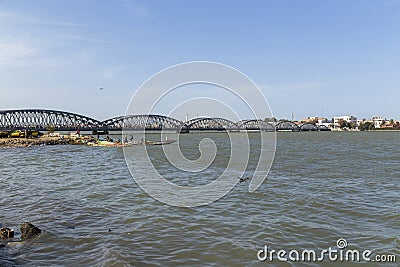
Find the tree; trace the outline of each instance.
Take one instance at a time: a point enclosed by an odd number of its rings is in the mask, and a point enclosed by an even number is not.
[[[346,128],[351,128],[351,124],[346,121],[342,119],[339,119],[338,122],[339,126],[341,129]]]
[[[358,128],[359,128],[360,131],[368,131],[374,129],[375,127],[373,122],[367,122],[369,121],[365,122],[364,122],[360,124]]]

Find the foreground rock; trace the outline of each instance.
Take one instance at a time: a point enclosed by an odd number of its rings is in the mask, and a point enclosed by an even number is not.
[[[65,145],[69,144],[78,145],[85,145],[89,142],[95,142],[96,140],[93,136],[81,136],[78,138],[61,135],[62,136],[43,136],[39,138],[0,138],[0,147],[29,147],[33,146],[56,145]]]
[[[52,145],[61,145],[68,144],[70,140],[69,139],[54,137],[43,137],[39,138],[32,139],[18,138],[1,138],[0,141],[0,147],[29,147],[33,146]]]
[[[0,228],[0,238],[2,239],[6,239],[13,238],[14,236],[14,230],[6,227],[2,227],[4,228]]]
[[[41,229],[28,222],[26,222],[22,224],[20,228],[21,232],[21,240],[23,241],[34,238],[35,237],[41,234]]]

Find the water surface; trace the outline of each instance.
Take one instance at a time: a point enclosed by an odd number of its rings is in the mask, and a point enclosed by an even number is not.
[[[126,166],[122,149],[65,145],[24,148],[0,148],[0,225],[18,229],[21,222],[30,221],[45,231],[40,237],[28,242],[0,248],[0,266],[225,266],[318,266],[322,263],[305,263],[258,262],[256,253],[266,245],[274,249],[311,249],[320,250],[335,246],[337,238],[345,238],[351,248],[363,250],[368,248],[376,253],[390,253],[400,255],[400,153],[398,132],[370,133],[307,132],[303,133],[279,133],[276,157],[268,178],[255,193],[248,193],[248,181],[239,184],[224,198],[207,206],[195,208],[179,208],[160,203],[144,193],[133,180]],[[220,133],[210,134],[181,134],[181,147],[184,154],[195,159],[198,155],[197,143],[204,137],[212,137],[221,148],[216,161],[205,173],[189,175],[179,172],[159,158],[156,146],[150,153],[159,164],[158,168],[174,182],[186,185],[209,182],[225,168],[229,152],[224,144],[226,136]],[[322,266],[354,266],[354,263],[334,263],[324,262]],[[258,158],[255,150],[253,157]]]

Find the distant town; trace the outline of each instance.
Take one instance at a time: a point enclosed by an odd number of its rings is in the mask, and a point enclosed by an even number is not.
[[[328,129],[332,131],[358,131],[381,130],[400,130],[400,121],[392,119],[388,119],[380,116],[375,116],[370,119],[363,119],[361,120],[354,116],[350,115],[346,115],[342,116],[334,117],[331,119],[319,117],[310,117],[297,121],[293,120],[278,120],[274,118],[266,118],[265,121],[268,122],[289,122],[299,126],[307,124],[314,125],[321,128]]]

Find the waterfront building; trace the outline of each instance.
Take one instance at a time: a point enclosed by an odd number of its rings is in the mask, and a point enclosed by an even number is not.
[[[385,125],[387,120],[385,120],[387,119],[380,116],[375,116],[373,117],[372,118],[372,122],[374,123],[374,127],[377,128],[381,128],[382,125]]]
[[[309,123],[318,124],[327,123],[328,121],[328,119],[327,118],[315,117],[309,117],[304,119],[303,120],[302,118],[301,123]]]
[[[332,122],[333,120],[333,128],[341,128],[341,124],[340,123],[344,121],[345,122],[350,125],[357,126],[357,118],[354,116],[348,115],[343,116],[333,117]],[[347,128],[346,126],[345,128]]]

